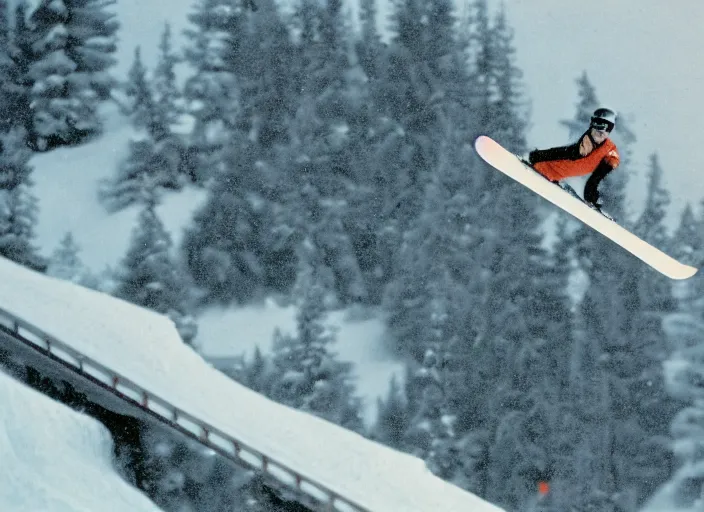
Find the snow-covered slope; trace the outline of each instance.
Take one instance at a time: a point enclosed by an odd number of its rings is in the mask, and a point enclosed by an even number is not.
[[[0,473],[0,510],[10,512],[79,512],[92,511],[115,512],[155,512],[159,510],[151,501],[119,477],[112,465],[112,441],[105,427],[96,421],[80,414],[15,381],[4,373],[0,372]]]
[[[136,133],[114,104],[106,104],[102,114],[106,122],[105,133],[97,139],[78,147],[62,148],[34,156],[31,163],[34,167],[35,192],[40,207],[37,230],[37,243],[43,255],[49,256],[65,234],[70,230],[81,249],[79,256],[92,273],[99,273],[107,266],[115,268],[126,253],[139,211],[135,206],[114,214],[108,214],[98,200],[98,185],[101,180],[112,176],[127,150],[128,142]],[[273,332],[277,327],[288,333],[295,330],[294,308],[282,308],[269,301],[266,306],[253,306],[242,308],[214,308],[206,311],[197,318],[199,333],[195,342],[208,355],[228,357],[248,353],[258,344],[266,353],[270,349]],[[355,364],[359,394],[366,399],[366,421],[372,421],[376,412],[376,398],[385,395],[392,373],[400,376],[401,365],[382,352],[384,329],[382,319],[374,318],[363,321],[348,321],[345,311],[332,314],[329,320],[338,330],[338,342],[335,347],[341,359]],[[184,229],[190,223],[193,213],[206,198],[204,190],[188,188],[180,192],[166,194],[157,211],[177,248]],[[236,340],[230,335],[234,332],[238,333]]]
[[[36,273],[4,259],[0,259],[0,307],[67,344],[84,355],[131,380],[137,385],[169,402],[175,408],[207,423],[371,511],[437,512],[496,512],[500,509],[433,476],[421,460],[374,443],[354,433],[320,419],[275,403],[234,382],[213,369],[181,341],[174,326],[167,318],[98,292]]]
[[[116,266],[126,253],[132,230],[136,224],[139,209],[132,207],[115,214],[108,214],[98,199],[98,186],[101,180],[112,177],[122,159],[126,157],[129,139],[136,134],[127,119],[121,115],[116,105],[109,103],[104,105],[102,112],[106,123],[104,135],[95,140],[80,146],[59,148],[50,152],[35,154],[30,162],[34,168],[33,177],[35,184],[33,192],[39,200],[38,225],[36,231],[38,244],[42,253],[47,256],[55,249],[66,232],[70,231],[81,248],[81,257],[90,270],[100,273],[106,265]],[[202,190],[187,189],[179,193],[167,195],[157,211],[177,245],[184,227],[206,195]]]

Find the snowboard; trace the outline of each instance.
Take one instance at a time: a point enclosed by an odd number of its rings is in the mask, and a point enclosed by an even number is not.
[[[620,246],[662,274],[674,280],[689,279],[699,270],[680,262],[649,244],[617,223],[613,219],[588,205],[575,193],[571,193],[560,186],[549,181],[522,161],[515,155],[487,136],[482,135],[477,138],[474,145],[478,155],[490,165],[541,196]]]

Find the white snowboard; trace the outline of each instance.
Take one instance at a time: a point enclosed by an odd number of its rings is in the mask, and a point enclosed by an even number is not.
[[[615,222],[609,219],[563,189],[544,178],[521,162],[515,155],[487,136],[479,136],[475,142],[475,150],[489,164],[518,182],[527,187],[619,245],[667,277],[680,280],[692,277],[698,269],[680,262],[644,241]]]

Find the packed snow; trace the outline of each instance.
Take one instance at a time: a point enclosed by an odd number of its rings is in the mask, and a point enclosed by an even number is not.
[[[305,413],[277,404],[233,381],[214,369],[180,340],[174,325],[165,317],[104,294],[34,272],[4,259],[0,259],[0,305],[10,313],[34,325],[92,359],[129,378],[138,385],[170,402],[174,406],[216,427],[256,449],[373,511],[396,510],[426,512],[447,511],[496,512],[500,509],[432,475],[421,460],[372,442],[357,434]]]
[[[0,415],[0,510],[16,512],[80,512],[91,511],[118,512],[155,512],[160,511],[149,499],[122,479],[113,468],[112,440],[106,428],[97,421],[80,414],[21,384],[0,371],[0,409],[4,414]]]

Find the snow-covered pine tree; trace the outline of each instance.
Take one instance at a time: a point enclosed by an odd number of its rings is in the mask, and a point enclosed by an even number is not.
[[[404,0],[395,4],[391,16],[392,38],[382,57],[383,74],[373,88],[373,100],[379,113],[397,123],[401,137],[392,137],[389,144],[379,153],[378,165],[390,159],[394,162],[391,167],[371,171],[373,175],[387,174],[387,193],[396,200],[384,214],[396,225],[392,247],[399,247],[404,232],[411,227],[422,208],[425,187],[438,162],[441,139],[445,133],[440,112],[450,119],[473,118],[461,97],[467,94],[469,84],[462,59],[456,58],[458,47],[455,40],[455,22],[450,1]]]
[[[43,150],[54,144],[78,143],[86,137],[100,132],[102,126],[97,110],[100,101],[108,97],[114,82],[107,71],[117,62],[112,55],[116,50],[115,34],[119,26],[114,14],[106,10],[115,2],[102,0],[42,0],[30,16],[30,29],[23,37],[23,41],[32,61],[27,72],[32,84],[30,105],[33,119],[31,133],[37,148]]]
[[[289,139],[289,121],[294,115],[301,97],[302,77],[305,68],[301,60],[302,49],[294,41],[289,27],[279,6],[272,0],[262,0],[256,15],[248,14],[247,23],[232,24],[226,43],[224,58],[228,69],[236,73],[238,98],[233,118],[235,131],[233,136],[247,140],[257,148],[262,160],[271,160],[271,153],[279,146],[287,144]]]
[[[704,237],[700,232],[692,205],[689,202],[684,205],[678,226],[673,236],[673,253],[676,257],[693,265],[700,266],[704,259]]]
[[[422,312],[429,302],[425,285],[427,268],[435,257],[440,267],[448,269],[462,298],[457,301],[470,310],[472,264],[473,216],[479,212],[472,208],[473,193],[478,194],[478,188],[470,186],[477,169],[472,168],[473,160],[463,146],[477,128],[467,126],[468,120],[476,119],[464,98],[472,88],[455,36],[452,2],[430,2],[422,0],[410,0],[396,3],[392,16],[393,38],[382,54],[382,75],[372,87],[372,100],[385,121],[377,125],[377,147],[369,164],[370,183],[375,189],[370,201],[373,213],[382,218],[385,223],[373,232],[383,268],[387,259],[392,263],[387,279],[391,278],[384,295],[384,306],[390,314],[389,323],[399,347],[420,362],[424,354],[422,324],[428,316]],[[448,314],[453,322],[461,323],[458,310]]]
[[[32,63],[29,67],[28,74],[32,82],[32,88],[30,92],[32,117],[32,134],[36,139],[35,144],[38,149],[45,150],[49,148],[50,140],[54,143],[65,143],[72,139],[72,123],[76,122],[84,112],[80,112],[81,103],[69,91],[70,86],[69,78],[76,70],[78,65],[68,54],[69,34],[66,26],[69,16],[69,11],[62,0],[43,0],[29,18],[32,29],[30,33]]]
[[[206,292],[205,300],[222,303],[245,302],[268,290],[287,291],[295,280],[295,254],[290,246],[283,246],[275,261],[275,251],[267,252],[271,238],[272,214],[263,195],[261,181],[265,179],[266,167],[255,160],[254,148],[247,144],[238,144],[228,148],[227,171],[217,175],[209,191],[208,200],[195,214],[193,224],[185,232],[181,249],[190,272],[196,284]]]
[[[350,213],[350,199],[356,196],[356,185],[348,176],[347,162],[338,160],[339,155],[329,140],[334,136],[335,127],[318,114],[319,103],[309,96],[303,102],[292,123],[290,151],[290,157],[285,157],[287,176],[281,183],[280,206],[277,210],[275,232],[288,235],[287,244],[295,247],[308,240],[318,253],[316,260],[321,267],[316,270],[321,279],[320,283],[342,303],[363,299],[365,295],[364,283],[346,223]]]
[[[211,85],[226,87],[219,80],[223,75],[212,76],[199,85],[197,79],[191,86],[207,88],[190,92],[205,95],[197,118],[194,147],[204,143],[208,148],[208,167],[213,183],[206,203],[196,217],[195,224],[184,239],[184,249],[190,270],[199,285],[205,289],[210,301],[246,301],[261,293],[290,291],[296,274],[295,252],[286,235],[277,232],[275,217],[280,207],[280,190],[285,190],[288,150],[289,122],[295,111],[300,91],[295,75],[300,72],[298,53],[274,1],[259,1],[257,14],[239,23],[237,15],[222,34],[215,30],[224,47],[213,54],[223,72],[232,74],[236,89],[227,91],[228,107],[208,104],[211,93],[218,96],[218,91],[207,89]],[[210,140],[207,136],[220,130],[222,125],[226,139]],[[212,14],[200,10],[204,23]]]
[[[471,173],[470,201],[481,213],[474,216],[470,263],[475,277],[467,282],[472,299],[461,320],[469,349],[463,386],[459,393],[456,428],[463,462],[454,480],[492,502],[511,508],[521,507],[535,495],[538,480],[549,475],[552,463],[561,457],[566,441],[563,430],[567,400],[564,393],[567,376],[565,370],[571,344],[571,304],[565,288],[571,271],[569,253],[559,246],[551,255],[544,249],[537,209],[539,199],[487,166],[478,165]],[[518,153],[526,149],[525,134],[526,120],[520,70],[516,67],[512,34],[502,8],[491,23],[486,0],[474,1],[466,16],[472,32],[464,38],[463,50],[470,56],[471,85],[467,100],[473,107],[477,125],[473,133],[486,133],[499,139]]]
[[[351,363],[339,361],[333,350],[336,334],[326,325],[325,290],[320,284],[317,269],[314,262],[305,254],[300,254],[301,270],[296,287],[300,299],[296,335],[291,335],[275,332],[273,361],[278,377],[271,385],[269,396],[276,401],[319,416],[351,430],[360,431],[364,428],[361,413],[361,401],[356,395]],[[311,242],[304,244],[308,251],[312,250]]]
[[[455,328],[448,316],[449,307],[446,286],[449,276],[434,275],[432,279],[430,301],[428,305],[426,350],[421,364],[413,376],[406,384],[407,392],[410,397],[414,398],[412,408],[413,415],[403,438],[403,449],[425,460],[428,467],[433,473],[446,480],[453,479],[460,465],[460,456],[456,441],[455,423],[456,417],[453,401],[453,392],[457,387],[457,383],[453,381],[462,370],[458,360],[457,346],[460,336],[451,333]]]
[[[394,262],[399,275],[388,285],[384,299],[384,307],[388,314],[388,324],[399,352],[413,357],[418,363],[422,362],[429,338],[430,305],[433,299],[431,292],[436,284],[433,280],[442,280],[448,299],[447,323],[444,327],[446,336],[462,335],[462,323],[467,311],[473,308],[473,293],[472,276],[476,267],[471,259],[477,234],[472,223],[476,211],[470,202],[467,181],[462,177],[466,170],[461,162],[463,154],[459,148],[458,137],[448,125],[445,140],[442,145],[439,167],[425,191],[423,210],[416,219],[413,228],[406,231]]]
[[[13,127],[25,127],[28,110],[28,89],[22,69],[24,62],[23,56],[17,45],[11,21],[15,16],[6,0],[0,0],[0,110],[3,114],[0,118],[0,133],[6,133]]]
[[[668,315],[664,323],[672,349],[670,357],[663,363],[667,389],[672,398],[686,405],[672,420],[670,431],[673,441],[672,447],[678,467],[660,493],[669,495],[671,504],[677,504],[678,510],[698,510],[704,507],[704,385],[704,323],[701,319],[703,301],[699,300],[685,305],[681,311]]]
[[[125,113],[131,116],[135,126],[145,129],[149,135],[158,131],[158,126],[153,125],[159,121],[156,115],[155,99],[151,84],[148,78],[148,72],[143,62],[141,55],[141,47],[137,46],[134,51],[134,55],[132,64],[128,72],[127,80],[124,85],[124,92],[129,104],[125,108]]]
[[[184,342],[191,343],[196,334],[196,324],[190,313],[189,281],[185,277],[172,253],[171,237],[165,229],[156,212],[156,201],[153,195],[153,187],[145,187],[146,194],[145,205],[139,216],[138,223],[133,232],[129,248],[122,262],[117,286],[113,294],[118,297],[168,316],[175,324]]]
[[[669,458],[662,440],[673,412],[664,393],[660,368],[664,352],[664,337],[657,318],[672,305],[668,285],[658,289],[655,278],[651,289],[642,286],[641,265],[630,255],[584,226],[579,225],[575,234],[576,247],[580,257],[580,263],[588,279],[588,286],[579,308],[571,375],[574,410],[584,434],[576,449],[576,459],[580,461],[573,476],[573,489],[579,489],[578,499],[584,505],[603,503],[629,511],[636,510],[652,489],[652,482],[662,479],[667,471],[661,462]],[[602,187],[605,207],[626,226],[630,224],[624,204],[633,135],[623,117],[614,135],[622,157],[620,166]],[[572,127],[574,138],[585,131],[592,111],[600,105],[587,76],[581,78],[577,121],[565,124]],[[665,205],[656,181],[651,181],[643,226],[648,226],[649,237],[663,231],[661,224]]]
[[[672,351],[662,326],[662,319],[678,308],[673,292],[672,281],[643,265],[639,271],[642,277],[638,282],[638,307],[632,322],[631,333],[632,342],[638,353],[642,355],[633,375],[629,376],[627,392],[636,409],[643,440],[636,440],[643,449],[638,452],[638,461],[632,464],[630,470],[631,479],[637,487],[636,493],[640,496],[649,496],[654,492],[656,483],[669,478],[672,458],[667,441],[670,425],[680,406],[668,395],[665,385],[662,364]],[[665,221],[670,203],[670,197],[662,182],[662,169],[657,155],[652,155],[649,162],[648,183],[645,208],[637,220],[634,231],[647,241],[668,251],[672,249],[673,243],[667,231]],[[642,504],[642,497],[636,501]]]
[[[645,205],[634,225],[634,232],[649,243],[669,253],[672,252],[674,244],[667,231],[665,221],[671,201],[670,194],[663,184],[663,171],[657,154],[653,153],[649,159]],[[640,308],[647,314],[652,312],[661,313],[672,311],[675,307],[671,289],[671,280],[643,265],[640,271],[643,276],[639,283],[641,302]]]
[[[490,53],[491,59],[488,83],[492,85],[486,129],[499,142],[506,147],[517,148],[521,151],[525,148],[525,134],[528,124],[524,113],[525,109],[521,78],[523,74],[516,64],[516,51],[513,40],[513,32],[506,18],[505,6],[502,4],[490,29],[490,40],[491,46]]]
[[[110,9],[117,4],[117,0],[63,0],[71,15],[67,27],[71,39],[68,48],[68,53],[77,64],[76,76],[71,79],[77,87],[86,87],[91,89],[100,101],[108,99],[117,81],[110,73],[110,69],[116,65],[117,61],[115,54],[117,50],[117,33],[120,27],[116,12]]]
[[[268,512],[277,510],[259,496],[260,482],[255,473],[235,466],[221,457],[214,457],[211,452],[195,441],[186,441],[167,432],[162,429],[144,428],[140,434],[139,445],[139,461],[141,468],[140,478],[134,483],[163,511],[177,511],[222,512],[228,510],[236,510],[244,512]]]
[[[407,406],[402,389],[398,382],[397,376],[393,375],[390,381],[389,388],[386,398],[377,400],[377,414],[375,423],[371,431],[370,438],[377,442],[396,449],[401,449],[403,445],[403,438],[409,427],[410,420],[407,409]]]
[[[5,134],[0,134],[1,149],[0,154],[0,255],[33,269],[43,272],[46,268],[46,262],[34,245],[38,206],[36,197],[32,193],[33,182],[31,176],[33,169],[29,163],[32,151],[25,144],[26,134],[22,128],[14,128]]]
[[[141,187],[147,182],[161,189],[179,189],[192,179],[186,138],[174,131],[182,112],[180,96],[175,79],[175,66],[179,59],[172,49],[170,24],[166,24],[160,41],[157,65],[151,80],[147,75],[147,71],[141,59],[141,49],[137,47],[124,89],[129,103],[125,110],[141,133],[129,141],[129,155],[120,163],[116,176],[101,182],[99,196],[108,211],[115,212],[139,202],[143,194]]]
[[[173,47],[171,25],[166,22],[160,40],[158,58],[153,80],[153,87],[155,95],[155,105],[158,117],[163,118],[162,125],[168,128],[167,134],[179,123],[183,110],[180,91],[177,84],[176,73],[176,67],[182,60],[181,56],[176,53]],[[152,134],[157,141],[162,138],[157,134]]]
[[[232,67],[228,55],[228,47],[238,48],[243,38],[247,37],[244,13],[236,8],[236,4],[231,0],[198,0],[188,18],[190,25],[185,32],[188,42],[184,49],[184,58],[194,73],[187,78],[184,88],[185,109],[194,118],[194,126],[189,140],[196,156],[194,174],[197,182],[202,183],[209,181],[223,168],[223,151],[231,137],[235,117],[240,107],[239,101],[238,69]],[[253,54],[242,58],[256,58]]]
[[[704,496],[704,419],[704,394],[702,384],[704,380],[704,324],[701,319],[704,309],[701,292],[704,288],[704,281],[699,274],[690,279],[676,285],[676,298],[679,304],[678,310],[665,315],[662,324],[669,343],[668,357],[663,364],[665,386],[671,398],[673,407],[678,405],[682,407],[672,419],[670,427],[671,446],[675,459],[675,464],[669,479],[652,497],[644,512],[652,512],[667,507],[693,511],[702,508]],[[686,204],[673,238],[674,254],[694,265],[700,266],[704,260],[703,220],[701,216],[696,216],[690,204]]]
[[[272,358],[263,354],[259,346],[257,346],[250,360],[241,356],[232,368],[222,369],[224,373],[234,380],[259,393],[265,394],[271,389],[272,383],[276,376]]]
[[[128,73],[128,78],[123,87],[129,104],[126,108],[126,113],[132,116],[133,123],[137,127],[145,130],[147,136],[158,143],[173,136],[174,128],[180,120],[180,116],[183,110],[181,104],[181,94],[177,85],[175,67],[182,59],[174,52],[170,24],[166,23],[162,32],[158,47],[157,62],[154,70],[150,77],[141,57],[141,47],[135,47],[133,63]]]
[[[99,288],[98,278],[92,274],[85,266],[80,258],[80,247],[75,240],[71,232],[67,232],[60,242],[58,247],[53,252],[48,262],[48,266],[46,271],[47,275],[61,279],[73,282],[80,285],[95,289]]]
[[[378,79],[381,75],[381,71],[379,67],[381,64],[381,55],[383,48],[383,44],[377,26],[378,11],[377,0],[361,0],[359,17],[361,30],[360,36],[355,46],[360,65],[366,76],[372,79]]]
[[[704,266],[704,201],[701,201],[698,209],[700,213],[696,214],[691,204],[687,203],[682,211],[679,224],[673,236],[673,253],[682,260],[698,268]],[[682,302],[686,304],[704,295],[704,277],[701,272],[686,281],[676,283],[675,288],[677,296]]]

